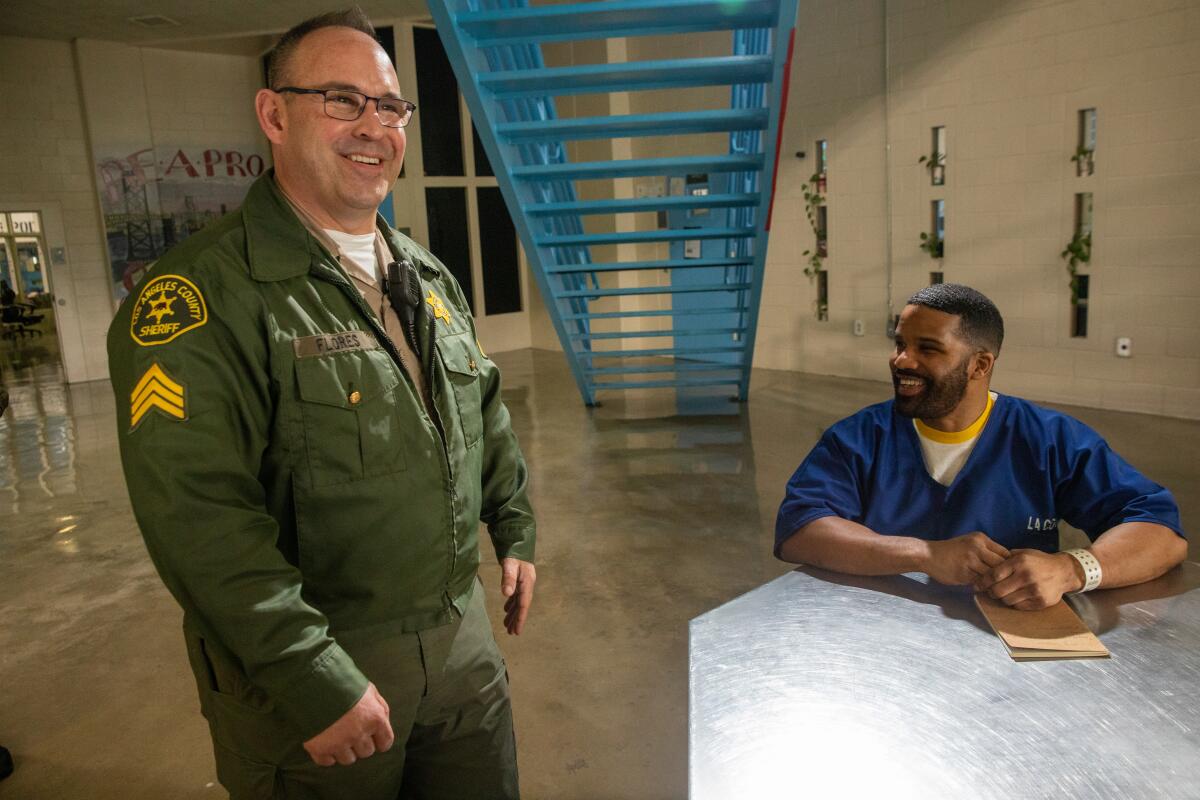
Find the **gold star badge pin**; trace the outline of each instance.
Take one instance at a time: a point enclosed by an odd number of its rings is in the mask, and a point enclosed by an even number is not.
[[[449,325],[451,321],[450,314],[443,301],[430,289],[428,297],[424,300],[431,308],[435,319],[442,319]]]

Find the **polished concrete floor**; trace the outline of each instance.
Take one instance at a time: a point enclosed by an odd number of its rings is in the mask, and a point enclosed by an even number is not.
[[[749,404],[655,393],[612,396],[595,410],[582,406],[561,356],[541,350],[497,355],[506,377],[505,396],[531,468],[533,498],[540,522],[539,579],[533,616],[523,637],[501,639],[511,673],[525,797],[541,799],[683,798],[687,791],[687,621],[787,571],[770,556],[774,515],[783,485],[825,425],[891,392],[886,384],[779,372],[756,372]],[[3,372],[14,406],[0,421],[0,741],[14,752],[18,770],[0,785],[0,798],[117,800],[219,798],[208,742],[179,632],[179,612],[152,569],[131,516],[116,450],[112,391],[107,383],[66,386],[56,364],[26,365]],[[1199,423],[1107,411],[1068,409],[1102,432],[1135,465],[1176,492],[1187,524],[1200,520]],[[484,576],[497,623],[498,569],[489,566]]]

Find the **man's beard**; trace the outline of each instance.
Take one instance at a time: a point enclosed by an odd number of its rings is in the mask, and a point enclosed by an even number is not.
[[[958,405],[965,394],[969,379],[969,362],[972,357],[968,356],[954,369],[941,379],[936,379],[906,370],[893,370],[893,384],[896,391],[894,403],[895,410],[903,416],[925,420],[942,418],[950,414]],[[925,382],[925,390],[915,396],[903,396],[899,394],[898,379],[900,375],[919,378]]]

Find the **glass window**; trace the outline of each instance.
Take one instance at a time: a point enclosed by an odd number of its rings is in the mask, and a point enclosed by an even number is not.
[[[419,108],[416,122],[420,126],[422,150],[425,174],[429,176],[464,176],[464,162],[458,87],[456,79],[437,32],[431,28],[418,27],[413,29]]]
[[[475,169],[476,176],[493,176],[494,172],[480,138],[477,127],[472,123]]]
[[[816,238],[817,253],[822,257],[828,257],[828,213],[826,205],[821,205],[816,208],[817,227]]]
[[[828,279],[829,273],[825,270],[821,270],[817,275],[817,315],[818,321],[828,321],[829,292]]]
[[[427,187],[425,191],[429,237],[429,248],[450,270],[461,286],[473,315],[475,311],[472,286],[466,191],[465,187]]]
[[[1088,108],[1080,110],[1080,144],[1089,149],[1095,150],[1097,140],[1097,112],[1095,108]]]
[[[1077,175],[1081,177],[1094,174],[1095,164],[1095,153],[1097,141],[1097,114],[1095,108],[1086,108],[1079,111],[1079,128],[1076,152],[1072,160],[1076,163]]]
[[[1090,287],[1090,276],[1082,274],[1074,275],[1073,292],[1073,308],[1071,337],[1082,338],[1087,337],[1088,319],[1088,303]]]
[[[6,241],[0,241],[0,279],[5,282],[5,288],[10,289],[15,291],[16,285],[11,270],[11,261],[9,253],[8,245]]]
[[[931,185],[939,186],[945,184],[945,174],[947,150],[947,136],[945,126],[937,126],[932,128],[932,145],[930,170]]]
[[[38,241],[34,239],[25,239],[19,238],[15,240],[16,246],[16,259],[19,275],[18,279],[20,286],[18,291],[27,298],[35,297],[46,292],[45,266]]]
[[[931,205],[932,211],[932,229],[936,239],[944,242],[945,236],[945,200],[934,200]]]
[[[516,233],[499,187],[481,187],[477,191],[483,279],[485,298],[485,310],[488,315],[517,312],[522,310],[517,242]]]
[[[1078,235],[1084,236],[1092,234],[1093,224],[1093,193],[1076,193],[1075,198],[1075,230]]]
[[[22,234],[36,234],[41,233],[40,216],[37,212],[15,212],[10,215],[11,228],[13,233]]]

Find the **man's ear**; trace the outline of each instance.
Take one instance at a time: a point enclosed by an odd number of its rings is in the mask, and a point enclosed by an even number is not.
[[[970,378],[985,380],[990,377],[993,369],[996,358],[995,354],[985,351],[979,351],[973,356],[972,370]]]
[[[256,95],[255,100],[256,115],[261,129],[268,140],[273,144],[282,144],[286,136],[287,128],[286,110],[284,107],[282,95],[267,89],[260,89]]]

